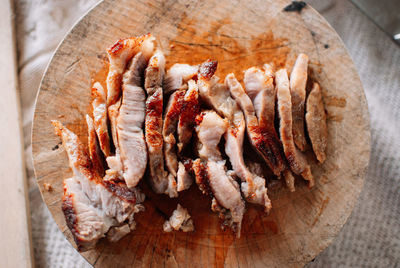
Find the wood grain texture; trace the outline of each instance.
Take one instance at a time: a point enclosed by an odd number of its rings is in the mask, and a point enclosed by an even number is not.
[[[370,153],[370,135],[368,111],[362,86],[354,66],[342,42],[335,32],[319,14],[308,6],[300,12],[289,13],[281,11],[290,1],[278,0],[225,1],[221,0],[194,1],[150,0],[146,1],[108,0],[99,4],[76,25],[58,48],[43,79],[37,100],[33,127],[32,142],[35,174],[44,199],[61,230],[71,242],[71,234],[66,226],[61,209],[62,180],[72,174],[68,166],[67,156],[54,133],[49,120],[58,118],[81,137],[86,143],[85,113],[90,112],[90,88],[93,78],[101,79],[98,73],[104,70],[106,58],[105,49],[120,38],[139,35],[150,32],[159,38],[159,44],[166,53],[168,63],[179,62],[197,63],[211,56],[220,62],[219,76],[233,70],[240,78],[245,67],[274,61],[274,65],[291,67],[298,53],[303,52],[309,55],[314,78],[320,83],[328,116],[328,156],[325,164],[319,165],[316,160],[311,163],[317,186],[310,191],[300,179],[296,181],[296,192],[291,193],[282,186],[269,189],[273,207],[271,214],[267,216],[258,208],[249,205],[243,221],[242,238],[235,240],[230,231],[221,231],[218,217],[210,212],[210,201],[193,187],[176,199],[171,200],[164,196],[151,194],[146,183],[142,182],[141,186],[148,194],[145,203],[146,211],[137,216],[137,230],[114,245],[102,240],[96,249],[81,254],[96,267],[122,266],[127,267],[167,266],[220,267],[300,267],[309,262],[332,241],[347,219],[361,191]],[[192,213],[196,229],[194,233],[163,233],[162,224],[166,216],[171,214],[178,201]],[[42,183],[50,183],[55,190],[46,192]]]
[[[0,0],[0,57],[3,61],[0,65],[0,84],[2,85],[0,103],[0,124],[2,127],[0,134],[0,201],[3,205],[0,215],[0,238],[1,242],[0,247],[0,256],[1,262],[0,266],[5,267],[32,267],[31,243],[30,234],[30,219],[25,172],[21,122],[20,118],[19,95],[17,89],[18,83],[14,36],[14,22],[12,5],[12,1],[8,0]]]

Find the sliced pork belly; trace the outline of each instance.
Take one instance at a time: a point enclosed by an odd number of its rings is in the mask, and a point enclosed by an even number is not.
[[[222,116],[223,116],[229,120],[232,120],[233,116],[233,110],[236,105],[235,101],[231,98],[228,90],[225,85],[218,83],[219,78],[213,74],[217,71],[217,61],[208,60],[201,64],[199,68],[198,77],[198,82],[199,93],[202,100],[207,104],[212,107]]]
[[[107,82],[107,103],[108,115],[110,122],[112,135],[114,144],[117,151],[118,145],[116,123],[119,111],[121,100],[121,93],[122,77],[127,65],[134,55],[141,51],[147,61],[152,54],[154,49],[154,37],[150,34],[139,37],[134,37],[117,41],[116,43],[107,50],[109,62],[109,70],[106,82]]]
[[[158,50],[151,58],[145,72],[145,88],[148,94],[146,102],[145,131],[145,136],[149,157],[150,183],[153,190],[157,193],[163,193],[167,194],[171,197],[177,197],[176,182],[174,176],[167,172],[164,167],[163,142],[163,121],[162,117],[163,109],[163,91],[161,86],[163,77],[165,62],[164,55]]]
[[[280,141],[274,126],[276,92],[273,79],[275,78],[272,70],[272,66],[265,64],[263,71],[255,67],[250,68],[245,71],[244,80],[245,88],[246,92],[250,98],[252,100],[262,133],[265,137],[265,139],[268,143],[269,147],[277,160],[280,169],[287,169],[282,149],[282,145]],[[294,178],[289,170],[284,172],[285,181],[289,189],[293,190],[294,181],[291,179]]]
[[[255,113],[254,107],[251,100],[233,74],[228,74],[225,79],[225,83],[228,87],[233,97],[237,102],[242,110],[245,116],[247,132],[250,139],[252,145],[268,165],[275,175],[279,176],[284,169],[284,163],[280,157],[280,148],[276,148],[276,146],[271,146],[271,142],[272,138],[267,136],[268,135],[263,135],[263,131],[259,125],[258,120]]]
[[[117,131],[117,119],[119,114],[119,110],[122,102],[122,100],[120,97],[114,104],[110,105],[107,107],[108,111],[108,115],[110,124],[112,140],[115,148],[115,156],[116,154],[119,159],[119,147]],[[107,159],[111,157],[113,156],[108,156]]]
[[[289,88],[289,82],[287,73],[286,69],[280,69],[276,74],[277,95],[278,109],[280,120],[280,135],[284,150],[285,155],[288,162],[291,168],[294,173],[299,175],[301,174],[303,178],[309,182],[309,187],[312,187],[314,184],[314,180],[311,171],[311,169],[304,154],[295,146],[293,137],[292,126],[292,107],[291,96]]]
[[[145,88],[149,96],[153,95],[156,90],[161,87],[162,87],[163,80],[165,72],[165,57],[161,50],[156,50],[154,54],[150,59],[147,67],[145,73]]]
[[[96,134],[94,123],[92,118],[88,115],[86,115],[86,119],[88,131],[88,144],[89,154],[91,161],[93,165],[93,169],[97,174],[98,176],[103,177],[104,175],[105,170],[104,163],[104,158],[100,149]]]
[[[135,55],[123,76],[122,93],[122,101],[117,120],[117,128],[119,147],[120,158],[121,158],[123,169],[122,175],[128,187],[135,187],[143,176],[147,165],[147,151],[142,127],[143,128],[145,116],[145,104],[146,98],[144,90],[141,86],[142,83],[141,78],[146,64],[146,60],[141,51]]]
[[[179,115],[179,119],[177,128],[178,140],[178,152],[181,152],[190,141],[191,139],[194,128],[194,122],[197,115],[199,114],[200,110],[199,98],[198,87],[194,80],[190,80],[188,83],[188,88],[183,99],[182,104],[181,111]]]
[[[293,67],[292,71],[290,75],[290,90],[292,101],[292,106],[293,138],[296,145],[301,151],[304,151],[306,146],[306,139],[304,129],[305,129],[304,118],[304,109],[306,94],[307,71],[308,61],[308,56],[304,54],[299,54]]]
[[[154,49],[154,37],[150,34],[139,37],[135,37],[119,40],[107,50],[109,62],[109,70],[107,78],[107,106],[114,104],[120,98],[121,92],[122,75],[125,70],[128,63],[133,57],[136,54],[141,50],[144,56],[148,60],[152,54]]]
[[[66,221],[68,227],[72,233],[76,244],[79,251],[86,251],[95,247],[98,240],[103,237],[111,226],[111,223],[105,221],[101,211],[95,208],[91,205],[91,201],[82,190],[81,184],[74,178],[69,178],[64,180],[64,193],[62,201],[62,208]]]
[[[138,204],[144,200],[144,195],[136,189],[129,190],[124,183],[119,183],[104,181],[94,172],[91,161],[85,151],[84,145],[79,140],[75,134],[66,128],[58,121],[52,121],[56,134],[60,136],[64,147],[68,156],[70,166],[75,176],[64,181],[64,193],[62,209],[66,218],[66,222],[72,233],[77,244],[79,250],[84,251],[93,247],[101,237],[105,235],[111,226],[119,226],[122,224],[132,224],[134,220],[134,214],[143,209],[143,205]]]
[[[264,207],[267,212],[271,208],[271,204],[267,194],[267,190],[265,187],[265,179],[254,174],[249,171],[244,162],[243,155],[243,144],[245,128],[245,122],[243,114],[235,101],[231,98],[229,90],[226,85],[217,83],[215,77],[210,77],[203,63],[200,67],[198,84],[201,97],[220,114],[224,116],[228,120],[229,126],[225,134],[225,151],[229,158],[236,175],[240,178],[242,182],[241,189],[247,201],[265,206]]]
[[[236,233],[238,238],[240,236],[241,224],[245,210],[245,206],[244,202],[241,197],[240,190],[238,183],[234,180],[230,173],[226,171],[225,161],[214,161],[210,160],[212,161],[207,161],[207,170],[209,181],[210,188],[216,201],[218,205],[224,209],[214,209],[214,211],[219,211],[224,215],[219,215],[225,220],[225,224],[231,227]]]
[[[311,91],[307,98],[306,115],[305,117],[308,131],[313,150],[319,162],[323,163],[325,161],[326,157],[327,136],[328,134],[327,132],[326,117],[321,91],[318,83],[314,83]]]
[[[226,223],[240,236],[241,222],[244,214],[245,206],[241,196],[239,186],[232,177],[232,172],[226,171],[225,163],[218,149],[218,145],[222,136],[226,131],[229,124],[227,120],[221,118],[215,111],[207,111],[200,114],[196,119],[196,130],[200,146],[198,152],[201,159],[194,160],[193,169],[196,176],[196,182],[203,193],[207,194],[212,193],[218,206],[213,206],[213,208],[223,207],[217,210],[220,212],[220,217],[224,218]]]
[[[110,156],[110,136],[108,132],[107,118],[108,118],[107,112],[106,99],[106,91],[99,82],[94,83],[91,91],[93,100],[92,102],[93,112],[94,124],[98,138],[101,150],[103,151],[105,157]]]
[[[163,226],[163,230],[166,232],[170,232],[174,230],[178,231],[179,230],[183,231],[184,232],[189,232],[194,231],[194,225],[190,215],[189,216],[188,210],[183,207],[179,204],[178,204],[176,209],[173,212],[169,220],[165,221],[164,225]]]
[[[163,145],[162,128],[162,111],[163,103],[162,88],[159,88],[153,95],[147,98],[146,105],[145,132],[145,136],[149,157],[149,165],[150,175],[149,177],[152,188],[156,193],[167,193],[171,197],[177,197],[175,178],[173,176],[168,174],[164,167]]]
[[[168,170],[175,178],[177,173],[178,167],[178,160],[176,150],[176,141],[175,134],[176,132],[180,114],[182,110],[182,105],[184,100],[185,92],[184,90],[178,90],[173,93],[170,97],[165,111],[163,129],[162,133],[164,141],[164,150],[165,162]]]
[[[247,201],[251,203],[258,204],[264,207],[265,212],[269,212],[271,208],[271,202],[267,195],[267,191],[265,179],[249,171],[249,170],[245,164],[243,157],[243,144],[245,129],[245,122],[242,115],[242,122],[234,127],[229,127],[225,136],[226,141],[225,146],[225,151],[228,156],[235,174],[242,180],[241,189]]]
[[[178,64],[178,63],[171,66],[171,67],[166,74],[163,85],[164,94],[168,94],[171,93],[176,90],[181,89],[184,84],[191,79],[197,76],[198,66],[195,66],[187,64]]]
[[[265,72],[255,67],[250,68],[245,71],[244,80],[245,88],[246,92],[252,101],[259,123],[260,127],[266,128],[270,131],[274,131],[277,137],[274,126],[275,104],[276,93],[273,81],[273,77],[272,68],[270,65],[264,64]],[[278,141],[279,144],[279,138]]]

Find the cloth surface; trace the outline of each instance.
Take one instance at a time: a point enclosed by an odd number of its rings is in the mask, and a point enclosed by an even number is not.
[[[317,9],[332,25],[344,41],[358,69],[367,97],[371,118],[372,140],[372,149],[369,169],[361,196],[349,219],[333,243],[314,260],[307,267],[398,267],[400,262],[400,141],[396,136],[400,131],[400,95],[400,48],[393,42],[351,3],[346,0],[309,0],[309,4]],[[15,0],[16,22],[19,68],[19,76],[27,172],[29,179],[29,192],[32,226],[32,234],[35,262],[37,267],[91,267],[88,263],[77,253],[60,232],[42,200],[38,189],[34,181],[30,147],[31,125],[35,98],[42,75],[58,43],[78,19],[98,1],[96,0]]]

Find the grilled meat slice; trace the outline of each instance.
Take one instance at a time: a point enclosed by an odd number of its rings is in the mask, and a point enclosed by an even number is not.
[[[165,64],[165,58],[161,51],[157,51],[150,59],[145,72],[145,88],[148,94],[146,102],[145,132],[145,136],[149,157],[149,166],[150,174],[149,179],[153,190],[157,193],[163,193],[167,194],[171,197],[177,197],[177,186],[174,176],[167,172],[164,167],[163,140],[163,121],[162,117],[163,109],[163,90],[161,86],[163,79]]]
[[[252,145],[268,165],[275,175],[279,176],[284,169],[284,164],[282,160],[276,157],[280,155],[280,148],[276,148],[275,146],[271,146],[272,142],[271,143],[272,137],[268,137],[267,135],[263,135],[263,129],[259,125],[258,120],[255,113],[254,107],[249,96],[245,92],[243,88],[232,73],[227,75],[225,79],[225,83],[228,87],[233,97],[239,105],[243,112],[245,117],[246,123],[246,127],[249,138]]]
[[[108,122],[107,124],[108,119],[106,101],[106,91],[99,82],[94,83],[91,91],[93,100],[92,102],[93,112],[94,124],[97,136],[99,141],[100,147],[103,152],[105,157],[108,157],[110,154],[110,136],[108,132]]]
[[[244,202],[241,197],[239,186],[232,177],[232,172],[226,171],[225,163],[218,149],[218,145],[222,136],[226,131],[229,125],[227,120],[221,118],[215,111],[206,111],[197,116],[196,121],[196,131],[200,145],[198,153],[201,159],[197,159],[193,164],[193,169],[196,176],[196,182],[204,193],[212,193],[220,207],[224,208],[220,212],[220,217],[224,218],[226,223],[236,232],[239,238],[240,234],[241,223],[245,208]]]
[[[217,83],[217,78],[214,76],[210,76],[207,68],[201,65],[198,82],[199,86],[200,96],[222,116],[223,116],[228,120],[229,126],[225,134],[225,151],[229,158],[233,169],[242,182],[241,189],[247,201],[264,206],[265,210],[269,211],[271,207],[271,204],[267,194],[267,190],[265,186],[265,179],[254,174],[249,171],[244,162],[243,155],[243,144],[245,128],[245,122],[243,114],[235,101],[230,95],[229,89],[226,85]],[[205,64],[209,64],[209,60]]]
[[[251,203],[258,204],[264,207],[265,212],[269,212],[272,207],[271,202],[267,194],[267,189],[265,185],[266,183],[264,178],[253,173],[249,171],[244,162],[243,155],[243,144],[245,129],[245,122],[242,115],[241,121],[239,124],[235,124],[236,128],[231,126],[228,129],[225,135],[226,142],[225,145],[225,151],[228,156],[235,174],[241,179],[241,190],[243,193],[246,200]]]
[[[104,164],[104,158],[97,139],[94,123],[92,118],[88,115],[86,115],[86,119],[88,131],[88,144],[89,154],[91,161],[93,165],[93,169],[97,174],[100,178],[104,176],[105,169]]]
[[[149,61],[149,63],[145,71],[145,81],[144,85],[147,93],[149,97],[150,96],[153,95],[156,90],[158,90],[158,88],[162,87],[163,80],[165,72],[165,57],[161,50],[156,50],[154,54],[152,56]]]
[[[80,251],[84,251],[94,247],[98,240],[106,234],[110,227],[128,223],[132,224],[134,220],[134,214],[143,209],[143,205],[138,204],[144,201],[144,195],[135,188],[131,190],[123,183],[117,183],[108,181],[104,181],[97,175],[87,154],[83,145],[75,134],[66,128],[58,121],[52,121],[56,134],[60,136],[64,147],[68,156],[70,165],[75,177],[64,180],[64,194],[62,207],[66,220],[68,226],[72,233]]]
[[[199,114],[200,110],[198,87],[194,80],[188,80],[188,89],[185,94],[182,103],[181,111],[179,115],[179,120],[177,128],[178,140],[178,152],[182,152],[186,145],[190,142],[194,128],[194,122],[197,115]]]
[[[225,208],[221,211],[223,215],[220,214],[225,221],[225,223],[233,229],[236,233],[237,237],[240,237],[241,224],[245,210],[245,204],[241,197],[240,190],[238,183],[235,181],[231,175],[231,173],[226,171],[225,162],[224,160],[218,161],[209,160],[211,161],[207,161],[207,170],[209,181],[210,188],[216,200],[220,206]]]
[[[158,88],[153,95],[147,98],[146,105],[145,132],[145,136],[149,157],[149,165],[150,175],[149,177],[152,188],[156,193],[166,193],[173,197],[177,196],[175,180],[173,176],[168,174],[164,167],[163,145],[162,126],[162,111],[163,103],[162,88]]]
[[[311,91],[309,95],[308,95],[306,108],[307,112],[305,117],[308,131],[313,150],[319,162],[323,163],[326,158],[326,154],[327,138],[328,134],[327,132],[326,117],[321,91],[318,83],[314,83]]]
[[[250,98],[252,100],[261,130],[262,134],[266,137],[266,141],[268,141],[268,145],[277,160],[280,169],[288,169],[284,159],[283,149],[274,125],[276,92],[274,84],[274,76],[272,66],[265,64],[264,67],[264,72],[256,67],[252,67],[245,71],[244,80],[245,88],[246,92]],[[292,190],[294,186],[291,174],[289,170],[284,172],[285,181],[287,183],[288,188]]]
[[[305,129],[304,118],[304,109],[306,94],[307,73],[308,61],[308,56],[304,54],[299,54],[293,67],[292,71],[290,75],[290,90],[292,101],[292,106],[293,138],[296,145],[301,151],[305,150],[307,144],[304,129]]]
[[[311,169],[304,154],[295,146],[293,137],[292,126],[292,107],[291,96],[289,88],[289,82],[287,73],[286,69],[282,69],[276,72],[276,76],[278,110],[280,119],[280,135],[284,150],[285,155],[288,162],[292,170],[295,174],[302,175],[304,179],[309,182],[309,187],[312,187],[314,185],[314,181],[313,177],[311,173]]]
[[[154,37],[151,34],[119,40],[107,50],[109,61],[109,71],[107,77],[107,106],[113,140],[116,150],[118,150],[118,144],[116,124],[116,119],[119,113],[121,98],[121,93],[122,77],[128,63],[138,52],[142,52],[146,60],[148,60],[154,49]]]
[[[146,144],[144,139],[143,128],[145,116],[145,103],[146,99],[144,90],[141,86],[142,83],[141,78],[146,64],[146,60],[142,52],[135,55],[127,69],[123,75],[122,94],[122,101],[117,120],[117,130],[119,146],[119,152],[123,168],[123,172],[122,175],[128,187],[135,187],[143,176],[147,165],[147,153]]]
[[[119,40],[107,50],[109,62],[109,70],[107,78],[107,105],[109,106],[117,102],[120,97],[121,93],[122,74],[125,70],[128,63],[133,57],[136,54],[141,50],[144,56],[148,60],[152,54],[154,49],[154,38],[151,34],[147,34],[147,35]]]
[[[182,105],[184,100],[185,92],[184,90],[178,90],[173,93],[170,97],[165,111],[163,129],[162,133],[164,141],[164,150],[165,162],[168,170],[175,178],[177,173],[178,167],[178,161],[176,151],[176,141],[175,134],[176,132],[180,114],[182,111]]]
[[[255,67],[250,68],[245,71],[244,79],[245,89],[246,93],[250,98],[253,104],[259,123],[260,127],[268,129],[268,131],[274,131],[277,137],[274,125],[275,106],[276,90],[275,91],[272,69],[270,65],[264,64],[265,72]]]
[[[191,79],[196,77],[197,76],[198,66],[195,66],[187,64],[174,64],[167,72],[164,81],[163,86],[164,94],[168,94],[173,92],[176,90],[181,89],[184,84]]]
[[[68,227],[72,233],[76,244],[79,251],[85,251],[94,248],[99,239],[101,239],[111,226],[111,223],[105,221],[101,211],[93,207],[90,200],[82,190],[82,187],[78,180],[74,178],[69,178],[64,180],[64,192],[62,202],[62,208],[66,221]]]

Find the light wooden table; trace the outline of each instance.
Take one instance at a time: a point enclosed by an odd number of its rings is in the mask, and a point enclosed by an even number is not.
[[[16,69],[14,33],[12,1],[8,0],[0,0],[0,57],[1,61],[0,68],[0,83],[1,87],[0,110],[0,126],[2,126],[0,133],[0,202],[2,205],[0,216],[0,267],[32,267],[32,257],[30,244],[29,219],[29,211],[27,197],[24,161],[22,144],[21,126],[19,106],[19,98],[17,88],[18,84]]]

